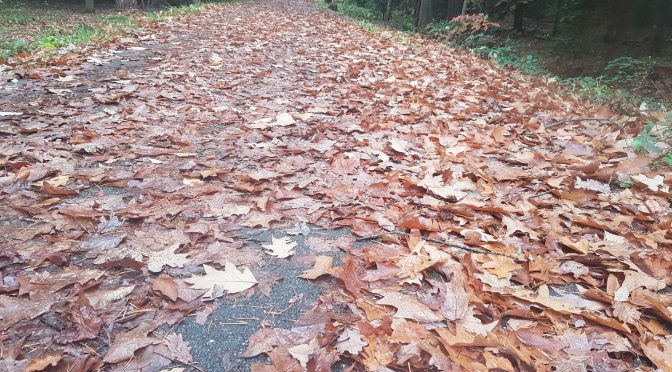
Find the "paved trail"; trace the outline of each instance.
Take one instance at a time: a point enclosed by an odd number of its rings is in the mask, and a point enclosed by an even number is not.
[[[672,344],[663,325],[672,319],[666,287],[670,284],[669,191],[626,146],[624,126],[584,121],[555,122],[571,117],[606,118],[610,113],[563,94],[551,83],[498,69],[488,62],[430,41],[390,31],[370,33],[307,2],[257,1],[208,7],[199,15],[165,22],[138,39],[125,39],[91,56],[66,56],[52,67],[9,71],[19,79],[0,84],[0,184],[0,340],[2,347],[0,371],[52,365],[58,370],[91,370],[104,366],[113,370],[158,371],[169,366],[210,370],[325,371],[354,365],[355,370],[582,370],[607,371],[671,367]],[[210,288],[201,286],[207,265],[222,272],[208,277]],[[311,280],[296,278],[316,263]],[[632,190],[614,187],[636,176]],[[231,280],[231,264],[240,277]],[[238,356],[257,358],[243,363]]]

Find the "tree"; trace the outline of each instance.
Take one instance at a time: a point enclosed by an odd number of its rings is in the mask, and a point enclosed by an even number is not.
[[[423,29],[434,19],[433,6],[434,0],[420,0],[419,11],[416,20],[416,27],[419,31]]]

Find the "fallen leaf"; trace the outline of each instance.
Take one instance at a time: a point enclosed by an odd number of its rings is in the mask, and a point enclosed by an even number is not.
[[[29,372],[42,371],[50,367],[54,367],[61,361],[63,357],[61,353],[55,353],[49,352],[33,358],[32,359],[23,372]]]
[[[314,266],[309,270],[306,271],[302,274],[298,276],[301,278],[314,280],[321,276],[329,273],[333,263],[333,257],[327,256],[320,256],[316,257]]]
[[[119,300],[124,298],[130,294],[135,288],[135,286],[126,286],[111,290],[104,289],[87,292],[86,291],[85,295],[88,300],[90,304],[94,309],[98,310],[109,307],[111,303]]]
[[[669,192],[669,188],[664,182],[665,179],[663,175],[658,174],[652,178],[650,178],[643,174],[639,174],[637,175],[631,176],[632,179],[640,183],[645,185],[650,190],[654,192],[658,192],[659,191],[667,193]]]
[[[176,302],[178,295],[178,286],[176,282],[171,278],[167,276],[163,276],[155,279],[152,283],[152,289],[159,292],[171,300]]]
[[[173,253],[179,248],[179,244],[170,247],[161,251],[155,252],[150,253],[147,265],[149,271],[155,273],[161,272],[164,266],[176,267],[181,268],[190,261],[186,258],[190,255],[186,254],[181,254]]]
[[[437,322],[444,319],[440,316],[436,315],[431,309],[413,297],[396,292],[377,289],[371,292],[384,296],[375,302],[378,304],[392,306],[398,309],[394,316],[394,317],[412,320],[422,323],[428,323]]]
[[[110,346],[103,359],[104,363],[119,363],[133,358],[135,352],[138,350],[153,344],[159,343],[160,341],[147,336],[141,332],[136,333],[134,332],[127,333],[118,335]]]
[[[292,250],[296,249],[297,243],[292,241],[290,237],[284,236],[286,237],[278,238],[272,237],[272,243],[262,245],[267,251],[267,253],[278,258],[286,258],[296,253]]]
[[[320,348],[315,339],[312,339],[309,343],[296,345],[287,349],[290,355],[296,359],[302,367],[306,368],[306,367],[311,355],[317,351]]]
[[[336,348],[339,352],[343,353],[347,352],[354,356],[359,354],[366,345],[358,329],[354,328],[345,328],[337,340]]]
[[[203,297],[207,300],[211,300],[215,298],[223,296],[227,292],[231,294],[241,292],[252,287],[258,283],[250,270],[246,268],[241,272],[232,264],[226,261],[224,271],[219,271],[208,265],[202,265],[205,271],[205,275],[192,277],[184,280],[191,285],[195,289],[207,290]]]
[[[184,340],[181,334],[171,333],[164,338],[164,343],[169,349],[171,354],[170,357],[171,360],[180,362],[186,364],[190,364],[193,359],[191,353],[191,348],[189,345],[189,343]]]

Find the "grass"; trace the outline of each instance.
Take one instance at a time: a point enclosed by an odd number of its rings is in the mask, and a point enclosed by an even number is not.
[[[351,18],[357,21],[359,26],[372,32],[381,32],[380,25],[386,25],[403,32],[412,32],[415,28],[411,17],[401,12],[392,12],[389,22],[384,21],[382,12],[377,12],[358,4],[352,0],[333,0],[337,3],[338,12],[346,17]],[[323,9],[328,9],[327,3],[321,2],[318,6]]]
[[[171,19],[175,17],[184,15],[188,16],[196,14],[203,9],[203,5],[188,4],[190,5],[184,5],[173,7],[168,8],[164,10],[153,12],[148,13],[146,17],[150,23],[154,22],[158,22],[165,21]]]
[[[181,16],[191,16],[201,11],[206,5],[186,5],[171,7],[159,11],[145,12],[137,10],[123,11],[99,9],[96,13],[87,13],[82,10],[62,9],[47,5],[27,6],[22,0],[0,0],[0,63],[8,63],[14,57],[40,52],[47,56],[64,47],[92,44],[111,39],[117,36],[130,33],[142,27]],[[241,0],[209,0],[204,3],[229,3]]]

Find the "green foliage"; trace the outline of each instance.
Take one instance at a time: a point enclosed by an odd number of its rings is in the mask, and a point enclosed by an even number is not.
[[[607,80],[613,83],[625,85],[627,84],[631,84],[646,78],[650,74],[652,63],[650,59],[643,60],[630,57],[619,57],[610,61],[605,68]]]
[[[16,54],[30,52],[28,51],[32,50],[30,44],[23,39],[18,39],[13,41],[7,40],[0,40],[0,58],[8,58]]]
[[[7,59],[21,53],[28,53],[38,50],[50,51],[71,45],[78,45],[100,41],[119,33],[128,32],[135,28],[140,27],[145,19],[151,21],[161,21],[179,15],[193,15],[203,8],[199,5],[186,5],[169,8],[160,12],[141,13],[105,14],[92,14],[83,16],[87,21],[82,21],[82,17],[75,17],[77,22],[87,22],[72,25],[73,14],[72,10],[49,7],[35,9],[18,0],[0,0],[0,46],[0,61]],[[209,2],[232,2],[238,0],[210,0]]]
[[[641,132],[634,138],[630,144],[635,151],[645,154],[655,156],[660,156],[662,161],[672,165],[672,112],[669,112],[664,120],[653,122],[649,122]]]
[[[379,25],[384,24],[398,30],[405,32],[411,32],[415,30],[412,17],[404,12],[392,10],[390,20],[384,23],[382,11],[375,11],[373,4],[376,2],[371,2],[367,5],[361,5],[355,0],[346,0],[337,4],[338,12],[350,18],[357,20],[360,27],[372,32],[381,32]],[[317,6],[321,9],[328,9],[328,4],[324,2],[320,2]]]
[[[531,54],[522,53],[515,42],[508,40],[502,44],[496,44],[491,36],[486,33],[480,32],[469,35],[460,42],[460,46],[470,49],[481,56],[492,60],[500,66],[517,69],[527,74],[544,75],[549,74],[539,65],[539,58]]]
[[[358,23],[358,26],[369,31],[374,33],[378,33],[380,31],[378,27],[373,23],[370,21],[364,20],[360,20],[356,23]]]
[[[54,29],[44,34],[37,36],[35,42],[36,47],[48,49],[61,47],[73,44],[81,44],[92,41],[103,39],[105,33],[101,30],[87,25],[80,24],[75,26],[72,31],[62,31],[58,29]]]
[[[338,10],[345,15],[352,18],[369,21],[379,20],[381,17],[379,14],[368,8],[360,5],[353,1],[346,1],[338,4]]]

